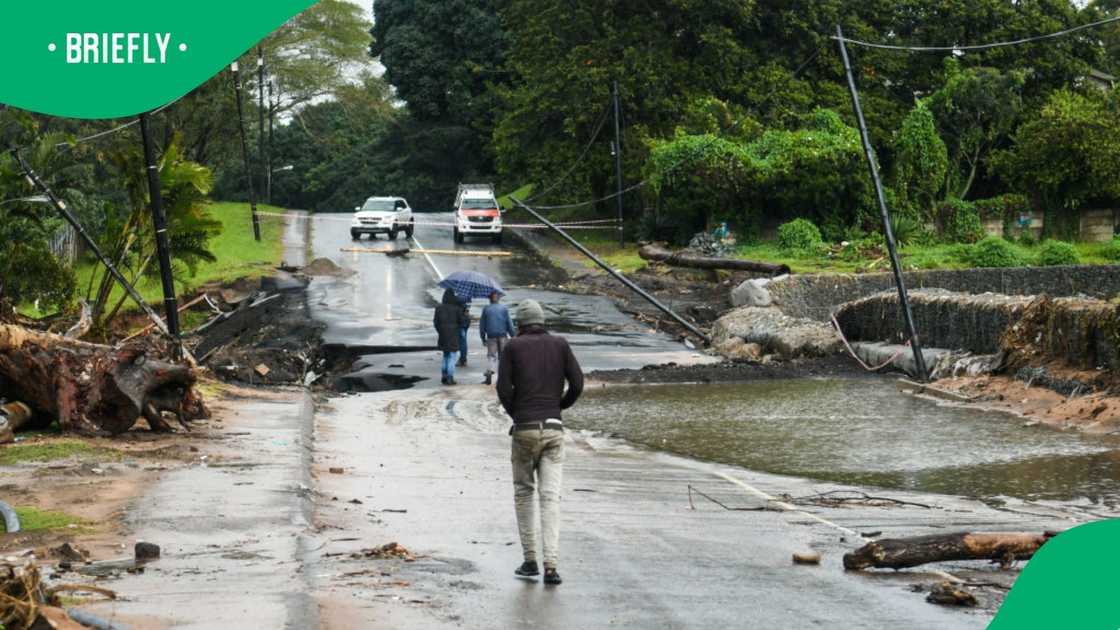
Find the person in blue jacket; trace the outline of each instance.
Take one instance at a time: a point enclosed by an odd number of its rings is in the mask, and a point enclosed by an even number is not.
[[[486,347],[487,351],[488,366],[483,384],[492,385],[492,380],[497,371],[501,355],[506,345],[516,334],[508,308],[500,303],[500,294],[495,291],[489,295],[490,302],[482,312],[479,324],[479,329],[482,342]]]

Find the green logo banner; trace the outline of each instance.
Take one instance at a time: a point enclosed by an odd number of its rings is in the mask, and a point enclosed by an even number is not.
[[[0,103],[45,114],[77,118],[114,118],[138,114],[166,104],[200,85],[293,16],[314,4],[314,0],[220,1],[215,0],[169,1],[114,0],[108,3],[83,0],[5,2],[0,20],[0,58],[5,59],[3,78],[0,82]]]
[[[1108,520],[1082,525],[1062,533],[1045,544],[1023,570],[988,630],[1015,630],[1073,628],[1080,630],[1115,630],[1120,627],[1120,605],[1114,571],[1120,564],[1120,520]]]

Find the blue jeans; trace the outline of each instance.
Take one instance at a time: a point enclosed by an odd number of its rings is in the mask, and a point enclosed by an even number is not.
[[[456,360],[458,356],[457,352],[451,351],[453,352],[443,352],[442,365],[442,376],[445,378],[454,378]]]
[[[464,362],[467,356],[467,350],[468,328],[464,328],[459,330],[459,342],[460,354]]]

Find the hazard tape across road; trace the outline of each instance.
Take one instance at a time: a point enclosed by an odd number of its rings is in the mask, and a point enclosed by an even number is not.
[[[564,229],[573,230],[613,229],[618,225],[617,219],[603,219],[601,220],[592,220],[557,223],[555,225]],[[258,211],[258,216],[286,218],[314,218],[318,220],[322,220],[351,223],[353,218],[338,216],[333,216],[322,214],[306,214],[266,212]],[[413,219],[413,225],[428,227],[457,227],[456,223],[450,222],[426,221]],[[515,224],[503,223],[502,228],[531,229],[550,229],[546,226],[539,224]]]

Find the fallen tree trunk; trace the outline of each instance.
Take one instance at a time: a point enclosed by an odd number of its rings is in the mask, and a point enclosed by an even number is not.
[[[196,378],[190,367],[149,357],[149,347],[139,344],[118,348],[84,342],[8,324],[0,324],[0,379],[8,396],[26,403],[39,418],[57,418],[62,430],[95,435],[118,434],[130,429],[142,415],[154,431],[173,430],[162,414],[171,413],[184,427],[189,420],[206,416],[206,409],[194,388]]]
[[[1028,559],[1050,538],[1051,534],[1011,533],[979,533],[959,532],[898,539],[887,539],[871,542],[857,550],[844,555],[843,562],[846,570],[862,570],[868,568],[882,568],[901,569],[936,562],[967,560],[987,560],[996,561],[1006,568],[1015,560]]]
[[[663,263],[672,266],[702,269],[745,271],[778,275],[790,273],[790,269],[787,265],[735,259],[705,257],[682,253],[675,253],[656,245],[645,245],[639,249],[639,256],[644,260]]]

